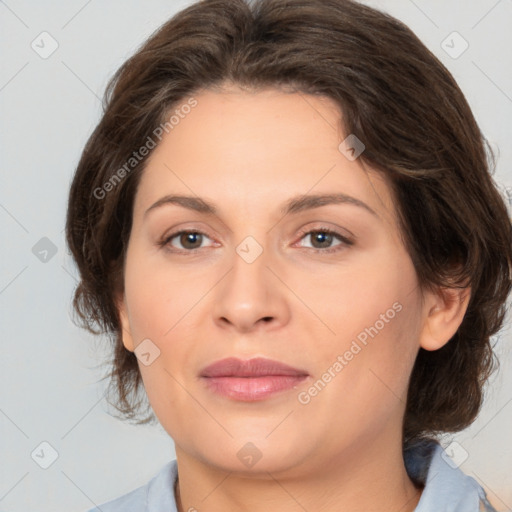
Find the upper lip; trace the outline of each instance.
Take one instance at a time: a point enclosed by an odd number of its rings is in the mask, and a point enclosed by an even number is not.
[[[294,368],[281,362],[264,358],[253,358],[248,360],[244,360],[232,357],[217,361],[201,370],[201,377],[257,377],[273,375],[274,376],[306,376],[309,374],[305,370]]]

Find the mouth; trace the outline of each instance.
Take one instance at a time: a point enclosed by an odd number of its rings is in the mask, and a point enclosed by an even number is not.
[[[201,379],[205,382],[209,390],[217,394],[239,401],[256,401],[263,400],[277,393],[295,388],[309,376],[308,372],[302,369],[294,368],[281,362],[263,358],[256,358],[244,361],[236,358],[228,358],[216,362],[204,368],[200,374]]]

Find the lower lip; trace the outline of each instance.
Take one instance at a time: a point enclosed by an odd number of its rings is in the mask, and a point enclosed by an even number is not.
[[[252,377],[207,377],[203,378],[209,388],[216,393],[236,400],[245,401],[254,401],[263,400],[279,392],[292,389],[305,380],[308,376],[286,376],[270,375],[272,376]]]

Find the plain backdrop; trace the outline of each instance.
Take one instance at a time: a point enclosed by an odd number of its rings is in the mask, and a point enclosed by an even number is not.
[[[105,354],[91,336],[75,326],[70,318],[72,292],[76,284],[76,271],[65,246],[63,233],[68,187],[82,149],[102,113],[100,100],[109,77],[158,26],[191,1],[63,0],[0,0],[0,39],[2,62],[0,73],[1,136],[0,157],[0,225],[2,236],[0,279],[1,342],[0,375],[0,512],[80,512],[120,495],[148,481],[174,454],[173,442],[160,426],[132,426],[110,417],[103,394],[105,390],[100,363]],[[512,199],[512,60],[512,0],[440,1],[414,0],[377,0],[366,3],[388,12],[405,22],[451,71],[467,97],[482,130],[499,154],[496,179]],[[471,428],[442,442],[447,444],[455,440],[468,454],[460,468],[481,482],[498,510],[512,510],[512,340],[509,325],[496,340],[502,370],[493,377],[483,412]]]

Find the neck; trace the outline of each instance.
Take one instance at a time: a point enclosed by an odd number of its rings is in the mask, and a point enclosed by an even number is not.
[[[292,477],[290,471],[252,473],[249,477],[230,470],[225,470],[201,462],[176,446],[176,452],[180,477],[175,489],[178,512],[207,510],[211,512],[263,512],[272,509],[284,512],[295,512],[307,510],[321,510],[325,512],[337,512],[341,510],[349,510],[353,512],[388,511],[413,512],[419,501],[421,492],[408,477],[403,460],[401,443],[382,447],[373,442],[362,451],[346,450],[319,465],[313,466],[306,460],[298,470],[294,468]]]

